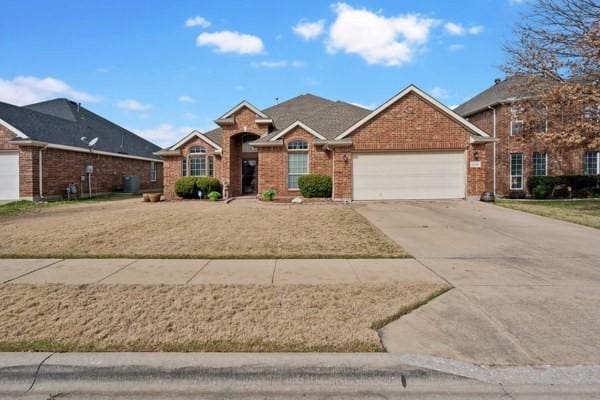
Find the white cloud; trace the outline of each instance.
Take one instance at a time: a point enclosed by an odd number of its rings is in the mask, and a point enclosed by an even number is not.
[[[193,113],[189,112],[187,112],[183,114],[183,117],[188,120],[192,120],[197,119],[197,115]]]
[[[127,99],[123,100],[119,100],[116,105],[120,108],[125,109],[130,111],[143,112],[152,109],[152,105],[150,104],[143,104],[136,100],[132,99]]]
[[[508,0],[508,3],[512,5],[517,5],[526,3],[530,1],[531,0]]]
[[[139,135],[151,141],[164,148],[165,147],[173,144],[193,130],[191,127],[183,127],[177,128],[172,125],[167,123],[163,123],[156,127],[147,129],[134,129],[133,131]]]
[[[194,16],[196,17],[188,18],[185,22],[185,26],[188,27],[194,27],[198,26],[204,28],[208,28],[211,24],[210,22],[201,16]]]
[[[480,25],[476,25],[469,28],[468,29],[468,33],[472,35],[476,35],[482,33],[484,30],[484,26]]]
[[[179,102],[184,103],[193,103],[196,101],[193,97],[185,95],[183,95],[178,98],[178,100]]]
[[[294,33],[306,40],[314,39],[321,35],[324,31],[325,25],[325,21],[326,20],[322,19],[317,21],[311,22],[302,20],[295,25],[292,29]]]
[[[440,87],[434,87],[430,89],[429,92],[433,97],[439,99],[443,99],[448,97],[448,93],[447,90]]]
[[[91,103],[101,101],[98,97],[89,94],[85,92],[76,90],[63,81],[51,77],[41,78],[30,76],[18,76],[10,80],[5,80],[0,77],[0,100],[9,103],[17,105],[24,105],[39,102],[58,97],[66,97],[76,101],[87,102]]]
[[[451,22],[447,22],[444,26],[444,28],[448,34],[455,36],[462,36],[467,34],[474,35],[481,34],[484,30],[484,26],[480,25],[476,25],[466,28],[462,25],[458,23]]]
[[[453,52],[461,50],[465,47],[464,46],[463,44],[453,44],[449,46],[448,45],[448,50]]]
[[[327,51],[332,54],[342,50],[346,53],[360,55],[368,64],[382,64],[388,66],[397,66],[411,61],[415,53],[428,41],[430,31],[439,22],[433,19],[423,17],[417,14],[407,14],[394,17],[388,17],[374,13],[366,9],[356,9],[344,3],[338,3],[332,6],[333,10],[337,15],[336,19],[330,28],[327,44]]]
[[[300,68],[304,67],[305,63],[303,61],[297,60],[290,61],[286,60],[271,61],[265,60],[267,61],[253,62],[252,61],[251,66],[255,68],[267,68],[272,69],[289,67]]]
[[[221,32],[205,33],[207,32],[202,33],[197,37],[196,42],[197,46],[214,46],[217,52],[222,53],[255,54],[261,53],[264,48],[263,42],[259,37],[247,34],[243,34],[231,31],[219,31]]]

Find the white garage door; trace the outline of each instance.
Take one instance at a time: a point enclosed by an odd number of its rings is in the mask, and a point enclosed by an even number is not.
[[[465,197],[465,185],[466,163],[465,152],[420,152],[373,154],[353,154],[353,200],[415,199],[448,199]]]
[[[19,170],[18,153],[14,152],[0,152],[0,200],[17,200],[19,197]]]

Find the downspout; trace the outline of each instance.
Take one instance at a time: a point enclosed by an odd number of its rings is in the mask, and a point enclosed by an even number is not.
[[[43,151],[48,147],[47,143],[44,147],[40,148],[39,153],[38,160],[39,164],[38,168],[39,188],[39,196],[42,201],[44,199],[43,190]]]
[[[496,140],[494,140],[493,145],[493,193],[495,196],[496,192]],[[493,106],[489,106],[487,107],[493,111],[493,138],[496,139],[496,110]]]

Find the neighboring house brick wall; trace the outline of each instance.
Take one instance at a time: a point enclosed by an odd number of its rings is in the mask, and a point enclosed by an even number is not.
[[[9,150],[18,150],[18,146],[9,143],[9,141],[15,139],[16,135],[13,133],[7,128],[2,125],[0,125],[0,151]]]
[[[496,145],[496,194],[502,196],[508,195],[510,188],[510,153],[523,153],[523,174],[524,190],[527,190],[527,178],[533,174],[533,166],[532,161],[534,152],[547,153],[547,170],[549,175],[583,174],[583,159],[586,148],[582,147],[573,149],[554,149],[546,144],[543,138],[544,133],[524,136],[510,134],[512,113],[510,105],[495,106],[496,112],[496,137],[498,141]],[[481,128],[491,133],[493,132],[493,110],[486,110],[468,117],[469,121]],[[493,148],[490,144],[487,150],[489,177],[487,185],[491,188],[493,177]]]

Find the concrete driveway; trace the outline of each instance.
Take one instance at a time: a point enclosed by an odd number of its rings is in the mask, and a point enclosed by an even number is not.
[[[552,364],[557,365],[600,364],[600,230],[498,207],[474,201],[406,201],[357,204],[356,209],[387,234],[409,251],[422,265],[450,283],[456,288],[386,327],[380,332],[387,351],[434,355],[490,365],[519,364]]]

